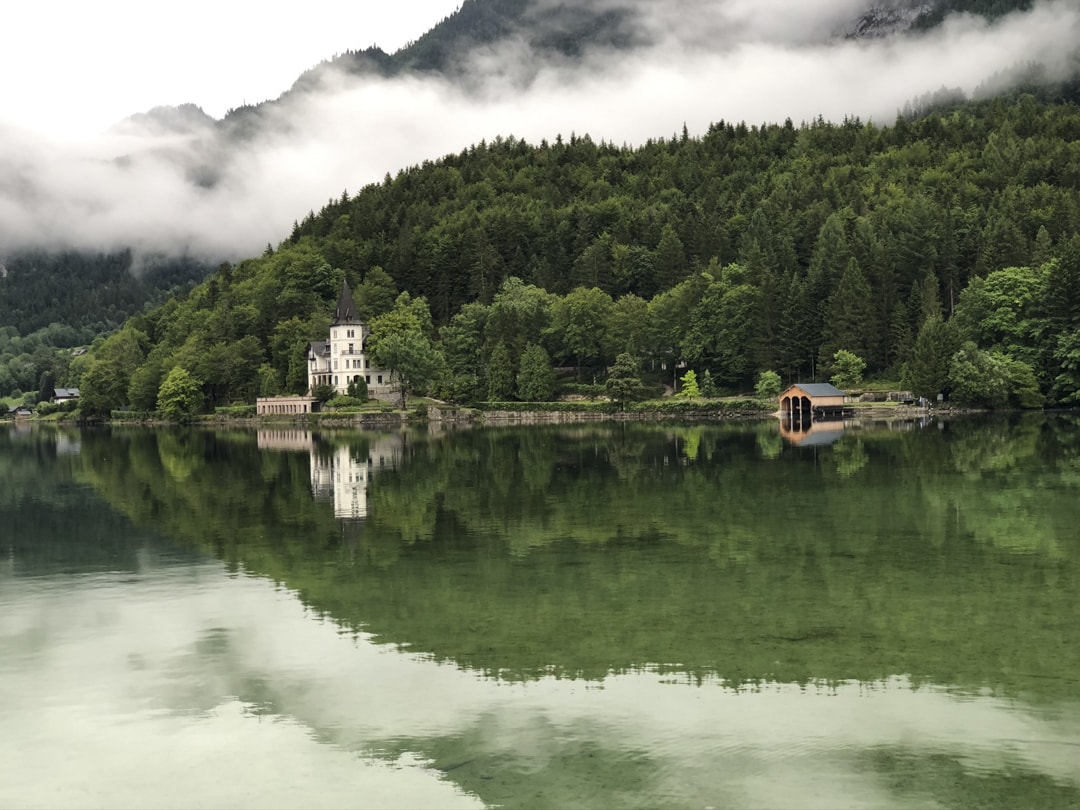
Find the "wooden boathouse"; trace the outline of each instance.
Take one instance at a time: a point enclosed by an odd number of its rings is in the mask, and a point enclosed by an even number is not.
[[[779,399],[781,416],[791,420],[803,422],[819,419],[834,419],[852,415],[852,408],[846,405],[847,395],[833,385],[826,383],[798,383],[790,386],[780,394]]]

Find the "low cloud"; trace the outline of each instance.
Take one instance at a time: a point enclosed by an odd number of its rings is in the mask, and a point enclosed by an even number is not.
[[[75,145],[46,142],[32,133],[0,128],[0,257],[25,248],[110,250],[126,247],[148,252],[187,253],[215,260],[253,255],[287,237],[293,222],[348,189],[351,193],[405,167],[456,152],[483,139],[512,135],[534,142],[572,133],[632,146],[682,129],[699,135],[718,119],[753,123],[853,116],[889,124],[905,101],[947,85],[970,92],[996,72],[1035,59],[1059,76],[1073,68],[1080,27],[1080,12],[1074,3],[1054,0],[991,24],[963,14],[923,36],[850,41],[836,35],[868,5],[855,0],[811,4],[790,0],[674,0],[666,4],[626,0],[611,7],[629,8],[644,45],[633,50],[595,49],[576,61],[539,56],[519,39],[469,54],[461,66],[469,79],[467,88],[438,77],[362,78],[326,74],[317,90],[289,95],[258,110],[253,135],[234,143],[211,120],[192,111],[163,127],[155,117],[133,120],[96,141]]]

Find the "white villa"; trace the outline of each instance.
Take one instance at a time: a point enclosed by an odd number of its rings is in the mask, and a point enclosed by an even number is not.
[[[367,384],[369,398],[392,399],[398,387],[390,371],[374,367],[364,347],[369,335],[367,325],[362,321],[347,282],[343,282],[342,288],[331,325],[329,341],[311,342],[308,347],[308,391],[316,386],[326,384],[333,385],[340,395],[347,394],[349,384],[357,378],[363,378]]]

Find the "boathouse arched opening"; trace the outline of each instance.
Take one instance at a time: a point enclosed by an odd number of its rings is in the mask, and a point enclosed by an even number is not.
[[[843,416],[846,394],[831,384],[810,383],[792,385],[779,395],[780,415],[793,423],[810,421],[821,418],[834,418]]]

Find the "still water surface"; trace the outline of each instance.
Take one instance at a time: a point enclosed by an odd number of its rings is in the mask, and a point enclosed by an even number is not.
[[[1080,807],[1080,424],[1070,416],[852,426],[827,438],[782,439],[776,426],[620,426],[391,433],[0,430],[0,762],[0,806],[7,807]]]

